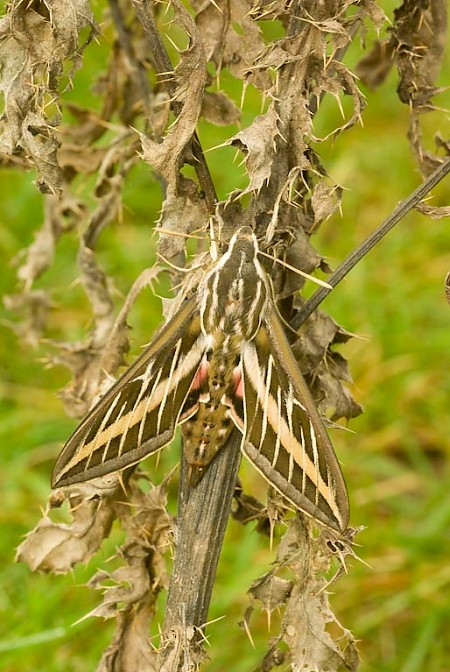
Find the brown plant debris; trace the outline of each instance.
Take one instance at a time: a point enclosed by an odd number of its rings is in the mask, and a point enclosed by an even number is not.
[[[329,273],[327,263],[311,244],[311,234],[339,208],[342,189],[328,174],[316,149],[326,137],[336,138],[362,119],[366,100],[358,87],[358,75],[371,87],[379,85],[394,62],[399,72],[398,95],[411,109],[409,140],[425,174],[442,158],[425,148],[418,117],[432,108],[444,44],[445,0],[407,0],[395,10],[391,29],[382,10],[371,0],[310,0],[288,3],[277,0],[193,0],[189,9],[178,0],[165,3],[111,0],[104,7],[99,30],[88,0],[14,0],[6,4],[0,23],[0,88],[2,108],[0,123],[0,165],[34,171],[43,202],[41,221],[17,262],[17,286],[5,300],[13,328],[25,342],[46,348],[47,362],[64,365],[73,377],[60,394],[69,415],[82,416],[107,387],[124,360],[129,348],[127,318],[141,289],[152,284],[162,268],[144,269],[122,301],[101,252],[106,230],[111,237],[122,233],[124,192],[138,163],[146,164],[161,187],[159,254],[170,261],[172,284],[180,289],[171,309],[194,291],[210,256],[200,239],[189,274],[176,269],[186,263],[186,241],[191,234],[205,241],[212,229],[220,245],[228,240],[237,227],[250,224],[257,235],[278,302],[293,349],[321,412],[334,419],[355,417],[361,410],[346,386],[351,379],[346,361],[336,348],[351,336],[321,311],[314,313],[296,333],[290,327],[304,302],[299,295],[306,281],[296,271]],[[158,593],[169,584],[164,554],[172,542],[173,523],[165,508],[167,483],[151,489],[130,472],[103,478],[67,493],[71,522],[56,522],[49,509],[18,549],[18,558],[36,571],[63,573],[94,556],[118,519],[125,539],[117,548],[115,568],[99,570],[89,584],[104,596],[92,615],[116,619],[116,632],[97,669],[103,671],[136,672],[158,668],[148,635]],[[281,609],[281,626],[261,663],[262,671],[289,664],[293,670],[332,672],[357,669],[357,653],[352,635],[338,623],[329,606],[325,576],[330,562],[330,545],[314,538],[296,517],[279,544],[276,567],[251,587],[251,605],[244,619],[247,628],[256,601],[269,613]],[[74,246],[72,270],[84,293],[89,329],[82,340],[52,339],[50,321],[64,314],[67,292],[55,302],[57,267],[63,238]],[[203,604],[193,624],[180,620],[162,640],[176,642],[164,664],[164,670],[197,669],[205,656],[199,647],[209,604]],[[217,198],[200,140],[206,123],[222,127],[222,147],[233,146],[242,159],[241,171],[230,165],[229,192]],[[272,533],[274,524],[283,524],[284,508],[269,500],[268,509],[240,490],[234,516],[243,523],[255,518],[262,533]],[[90,90],[95,103],[83,105],[67,99],[66,92],[75,86],[86,50],[101,48]],[[347,47],[364,50],[360,35],[371,21],[380,35],[369,56],[361,59],[357,76],[345,63]],[[319,136],[314,119],[328,99],[344,116]],[[258,100],[258,114],[247,115],[246,98]],[[447,142],[437,137],[438,152],[448,154]],[[421,211],[434,216],[446,213],[422,205]],[[339,551],[342,560],[349,547],[345,539]],[[245,170],[246,182],[232,181]],[[209,560],[220,552],[212,546]]]

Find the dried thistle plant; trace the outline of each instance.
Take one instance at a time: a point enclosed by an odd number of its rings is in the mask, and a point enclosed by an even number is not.
[[[1,162],[19,169],[35,168],[44,204],[44,220],[16,273],[20,291],[7,299],[9,307],[24,315],[18,331],[32,346],[46,335],[51,295],[34,284],[54,263],[60,238],[79,234],[78,274],[91,307],[91,330],[82,342],[54,343],[53,361],[69,368],[73,378],[61,394],[67,413],[80,418],[109,383],[105,375],[115,375],[129,349],[127,317],[139,292],[156,278],[161,268],[144,269],[115,317],[114,281],[103,271],[96,252],[104,230],[119,218],[124,186],[135,163],[147,162],[162,185],[163,200],[159,222],[159,253],[173,265],[184,263],[186,236],[207,230],[208,218],[223,222],[223,237],[249,222],[272,256],[287,263],[269,266],[281,313],[287,322],[294,325],[305,300],[298,294],[305,281],[288,266],[310,273],[330,269],[310,243],[310,235],[339,207],[341,188],[331,180],[311,144],[320,142],[314,131],[313,120],[324,95],[351,99],[351,112],[326,135],[336,136],[361,120],[365,103],[355,74],[343,63],[349,45],[358,44],[368,21],[379,31],[386,26],[386,16],[375,2],[308,1],[304,2],[193,1],[190,7],[176,0],[165,3],[111,0],[103,6],[102,28],[97,25],[88,1],[45,0],[28,3],[18,0],[9,3],[0,25],[1,89],[4,103],[0,139]],[[117,619],[116,636],[96,669],[121,671],[198,669],[204,658],[203,632],[221,540],[235,488],[232,478],[215,501],[204,499],[230,471],[218,460],[189,506],[197,507],[198,519],[187,520],[183,484],[177,526],[165,509],[167,481],[145,493],[135,475],[125,476],[127,503],[119,480],[112,478],[101,497],[95,492],[70,500],[72,524],[55,523],[48,512],[19,548],[18,557],[37,571],[62,573],[96,553],[115,519],[120,519],[126,537],[118,552],[122,565],[112,573],[98,572],[90,584],[103,590],[103,600],[93,615]],[[281,664],[294,670],[356,670],[359,661],[352,633],[338,624],[328,604],[326,575],[333,558],[351,553],[350,539],[339,547],[325,535],[318,537],[302,519],[291,517],[279,548],[275,567],[250,588],[251,605],[243,618],[247,629],[256,603],[268,612],[283,609],[280,631],[271,641],[259,668],[270,671]],[[425,176],[443,160],[422,146],[419,117],[431,109],[446,30],[445,2],[407,0],[396,12],[388,37],[359,62],[358,75],[375,88],[394,64],[400,72],[399,97],[411,107],[410,143]],[[324,313],[314,312],[291,343],[319,407],[330,419],[352,418],[361,411],[345,384],[350,378],[346,362],[332,347],[350,336]],[[250,88],[261,102],[261,114],[225,141],[242,155],[248,183],[218,201],[196,130],[200,119],[225,127],[240,123],[241,105],[220,88],[223,74],[241,83],[243,99]],[[64,94],[93,39],[108,39],[101,35],[112,35],[108,63],[99,65],[96,85],[103,98],[100,112],[64,102]],[[169,585],[165,557],[175,535],[176,557],[160,651],[151,649],[148,635],[158,593]],[[266,531],[282,516],[283,506],[275,496],[264,507],[241,492],[235,514],[239,520],[259,519],[259,530]],[[73,184],[93,176],[95,205],[81,199]],[[186,277],[173,269],[173,285],[183,280],[183,292],[198,280],[194,273]],[[276,24],[281,35],[272,39],[261,28],[267,20]],[[162,36],[184,45],[169,56]],[[192,550],[194,534],[199,534],[201,561]],[[438,150],[449,147],[438,138]],[[233,468],[236,473],[239,462],[236,451]],[[186,164],[195,177],[186,177]],[[63,123],[63,111],[72,117]]]

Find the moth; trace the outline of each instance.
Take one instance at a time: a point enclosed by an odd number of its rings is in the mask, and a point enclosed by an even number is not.
[[[203,277],[194,296],[186,300],[147,348],[89,412],[63,448],[53,471],[52,486],[58,488],[99,477],[132,466],[172,441],[177,425],[181,424],[191,484],[195,486],[214,457],[225,445],[234,426],[242,433],[242,451],[266,480],[299,510],[339,533],[347,528],[349,516],[348,498],[342,473],[326,430],[292,352],[275,305],[271,283],[259,261],[257,239],[250,227],[241,227],[232,237],[226,252],[214,261]]]

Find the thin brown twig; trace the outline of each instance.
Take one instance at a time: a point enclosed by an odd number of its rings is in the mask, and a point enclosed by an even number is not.
[[[154,18],[152,8],[147,0],[132,0],[132,4],[143,29],[144,33],[148,40],[150,49],[153,56],[155,69],[160,79],[164,83],[171,100],[172,109],[178,117],[181,107],[181,103],[174,99],[177,86],[174,77],[167,77],[168,73],[173,73],[173,67],[158,30]],[[195,132],[192,137],[191,144],[191,151],[194,158],[193,166],[195,170],[210,214],[214,214],[217,195],[197,133]],[[161,79],[162,75],[166,75],[163,81]]]
[[[332,274],[327,281],[331,288],[320,288],[303,306],[291,322],[293,328],[298,329],[329,294],[364,257],[400,222],[402,218],[422,200],[450,171],[450,156],[409,196],[398,205],[389,217],[352,252]]]
[[[124,18],[122,14],[118,0],[109,0],[111,14],[117,33],[120,44],[124,51],[131,67],[132,67],[138,78],[144,101],[145,110],[148,114],[148,110],[150,95],[149,86],[145,71],[142,64],[136,57],[130,36],[130,33],[125,24]]]

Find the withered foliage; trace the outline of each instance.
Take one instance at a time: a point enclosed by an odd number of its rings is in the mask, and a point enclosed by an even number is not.
[[[35,288],[35,281],[53,265],[61,236],[79,236],[78,274],[91,308],[91,328],[84,342],[53,343],[52,361],[69,367],[73,380],[61,393],[67,413],[80,418],[122,365],[128,349],[127,315],[141,289],[159,275],[159,267],[143,270],[117,315],[113,281],[102,268],[96,254],[103,230],[119,219],[123,188],[132,167],[139,161],[147,162],[162,185],[159,250],[165,258],[179,264],[184,260],[185,235],[206,232],[210,216],[227,240],[235,228],[249,222],[271,255],[309,273],[330,270],[310,242],[310,234],[339,207],[341,188],[329,178],[311,144],[323,140],[315,135],[313,121],[323,96],[332,95],[339,105],[344,95],[351,100],[351,112],[328,135],[336,136],[361,120],[365,102],[355,74],[345,64],[346,49],[354,42],[363,50],[367,24],[386,34],[358,64],[358,76],[375,88],[394,64],[399,72],[398,96],[410,109],[409,139],[422,173],[428,174],[442,159],[421,145],[420,117],[433,106],[446,26],[446,0],[407,0],[396,10],[392,26],[374,0],[255,0],[192,0],[191,5],[171,0],[167,4],[137,0],[110,0],[101,5],[101,28],[87,0],[12,0],[0,22],[0,89],[4,97],[0,131],[1,165],[35,169],[44,204],[44,220],[17,268],[18,292],[5,301],[24,318],[15,326],[21,338],[34,345],[45,336],[52,303],[50,292]],[[168,584],[164,554],[173,539],[174,523],[165,510],[166,482],[144,494],[135,477],[125,477],[127,502],[118,477],[105,478],[105,493],[85,491],[70,500],[72,523],[55,523],[47,514],[21,546],[17,556],[38,571],[65,573],[94,554],[118,517],[126,536],[118,554],[122,565],[112,573],[98,572],[90,585],[103,591],[103,601],[92,615],[117,619],[116,636],[96,669],[134,672],[156,669],[197,669],[203,657],[197,630],[203,623],[187,623],[172,631],[172,647],[162,661],[149,645],[149,628],[158,592]],[[356,670],[359,661],[352,635],[338,624],[328,605],[325,574],[333,557],[348,554],[351,540],[331,543],[294,518],[280,544],[275,568],[252,586],[244,624],[249,631],[251,612],[258,603],[268,612],[283,608],[281,627],[260,664],[261,671],[290,666],[293,670]],[[334,420],[354,417],[361,411],[344,384],[350,379],[346,361],[333,348],[350,336],[323,313],[315,312],[291,342],[321,411]],[[218,202],[196,133],[199,117],[216,126],[240,125],[241,105],[220,88],[223,73],[242,84],[242,101],[250,87],[261,99],[261,114],[225,142],[243,155],[248,183]],[[93,40],[107,40],[112,35],[107,63],[98,63],[97,81],[91,83],[103,100],[99,111],[64,101],[63,97]],[[302,304],[303,278],[280,264],[268,264],[283,317],[289,324]],[[263,530],[268,528],[265,508],[242,494],[238,503],[241,521],[247,505]],[[95,177],[94,204],[83,200],[73,186],[78,178]],[[161,36],[167,33],[183,45],[170,59]],[[195,288],[197,274],[183,275],[183,294]],[[274,21],[281,36],[270,40],[262,25]],[[268,504],[270,523],[280,514],[276,501]],[[186,163],[194,168],[195,180],[180,170]],[[445,152],[447,145],[438,139],[438,149]],[[174,286],[181,279],[174,269]]]

